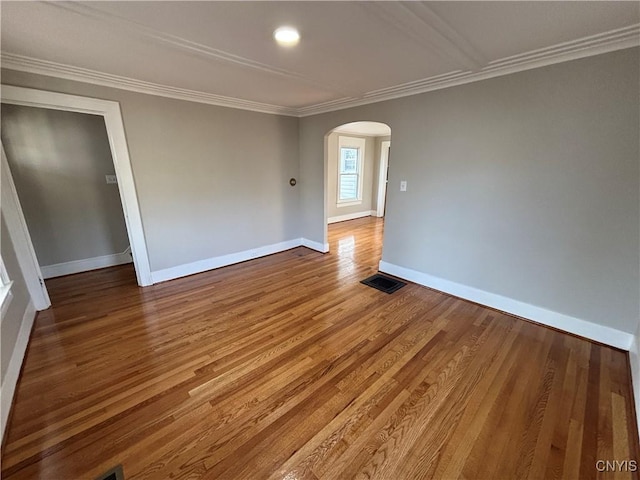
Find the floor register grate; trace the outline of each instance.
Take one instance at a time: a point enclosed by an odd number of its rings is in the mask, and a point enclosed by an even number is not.
[[[406,285],[406,283],[385,275],[380,274],[376,274],[363,280],[360,283],[364,284],[384,292],[390,294],[398,290]]]
[[[98,480],[124,480],[124,475],[122,465],[117,465],[95,479]]]

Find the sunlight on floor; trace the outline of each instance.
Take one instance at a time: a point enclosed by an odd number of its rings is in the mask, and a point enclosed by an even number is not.
[[[338,252],[337,252],[339,256],[347,256],[347,255],[352,257],[355,251],[355,235],[350,235],[350,236],[342,238],[338,240]]]

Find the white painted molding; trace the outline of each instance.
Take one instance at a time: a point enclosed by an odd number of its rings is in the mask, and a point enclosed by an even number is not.
[[[32,327],[36,316],[36,310],[33,303],[29,301],[24,313],[14,348],[6,370],[5,377],[0,388],[0,428],[1,432],[0,437],[4,438],[7,423],[21,369],[26,352]]]
[[[378,188],[375,216],[378,217],[383,217],[385,210],[387,193],[388,183],[388,162],[391,143],[389,140],[380,142],[380,150]]]
[[[337,199],[336,204],[336,208],[344,208],[357,206],[362,204],[363,203],[362,199],[358,199],[360,200],[349,201],[345,201],[339,202]]]
[[[506,297],[454,282],[386,262],[382,260],[379,265],[379,271],[399,277],[430,288],[521,317],[554,328],[624,350],[630,350],[633,339],[632,334],[549,310]]]
[[[123,264],[132,263],[132,257],[127,248],[123,253],[107,255],[79,260],[45,266],[40,267],[45,279],[94,270]]]
[[[4,285],[0,286],[0,323],[5,317],[8,309],[11,303],[13,298],[13,294],[11,290],[14,282],[10,280],[10,282]]]
[[[449,61],[454,61],[472,70],[480,69],[487,61],[483,54],[469,41],[454,29],[423,2],[407,2],[400,5],[391,5],[391,2],[360,2],[359,5],[367,12],[373,14],[386,23],[394,27],[401,33],[417,42],[425,49]]]
[[[389,100],[483,80],[527,70],[624,49],[640,46],[640,23],[630,26],[541,49],[531,51],[526,53],[489,62],[485,67],[477,71],[467,70],[459,70],[378,90],[371,91],[357,98],[347,97],[297,109],[297,116],[304,117]]]
[[[291,240],[239,252],[211,258],[152,272],[151,275],[154,283],[162,282],[215,269],[250,260],[296,248],[302,246],[324,253],[329,252],[329,244],[323,244],[303,238],[299,238]]]
[[[2,102],[19,105],[47,108],[102,116],[104,120],[115,170],[118,180],[117,184],[122,204],[126,227],[134,261],[137,280],[140,286],[146,286],[152,283],[147,247],[133,174],[119,102],[19,87],[2,85],[0,92]],[[26,269],[22,266],[23,274],[28,276],[35,268]],[[37,272],[40,273],[36,265]]]
[[[392,135],[391,134],[390,128],[388,133],[365,133],[347,129],[343,129],[339,127],[335,129],[330,133],[337,133],[346,135],[350,136],[369,137],[367,138],[376,137],[384,137]]]
[[[1,146],[1,170],[0,181],[1,185],[0,192],[2,213],[5,219],[10,239],[14,247],[19,266],[27,287],[28,293],[37,310],[44,310],[51,305],[50,299],[42,281],[42,275],[28,230],[12,176],[3,146]]]
[[[366,217],[371,216],[376,216],[377,212],[374,210],[365,211],[348,214],[331,217],[327,218],[327,223],[330,224],[345,221]]]
[[[157,96],[200,103],[265,113],[293,116],[297,116],[297,109],[279,106],[186,89],[168,86],[101,72],[14,54],[2,53],[0,60],[0,65],[4,68],[31,73],[98,85]]]
[[[162,282],[230,265],[250,260],[291,249],[302,245],[300,238],[291,240],[239,252],[211,258],[152,272],[151,274],[153,283]]]
[[[324,243],[316,242],[302,237],[301,241],[301,245],[310,249],[317,251],[321,253],[325,253],[329,252],[329,243]]]
[[[330,101],[298,108],[274,105],[164,85],[77,67],[16,54],[2,53],[0,60],[2,68],[61,78],[147,94],[226,107],[280,115],[304,117],[399,98],[464,84],[604,53],[640,46],[640,23],[614,30],[492,61],[480,69],[457,70],[431,77],[368,92],[359,96],[346,96]],[[443,42],[452,40],[450,32],[443,36]],[[464,52],[468,59],[475,57],[465,47]],[[292,72],[276,72],[272,72],[290,77]],[[297,78],[307,83],[313,83],[312,79]],[[253,68],[263,68],[258,65],[247,65]]]
[[[219,49],[150,27],[149,26],[115,14],[106,12],[89,5],[77,2],[50,2],[46,5],[70,11],[88,18],[96,19],[109,24],[113,28],[119,29],[142,38],[147,42],[151,42],[199,57],[209,62],[213,61],[232,64],[243,68],[250,69],[300,82],[327,91],[335,91],[347,96],[347,89],[309,77],[300,73],[260,62],[240,55]]]

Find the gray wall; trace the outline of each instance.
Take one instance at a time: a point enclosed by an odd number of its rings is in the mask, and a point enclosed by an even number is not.
[[[393,141],[383,256],[385,261],[568,315],[634,333],[638,324],[640,277],[640,202],[638,56],[637,47],[415,96],[299,119],[268,115],[178,101],[12,71],[3,71],[3,83],[116,100],[121,104],[152,267],[152,271],[298,237],[323,242],[326,228],[324,140],[328,131],[352,121],[380,121],[392,127]],[[399,180],[408,180],[408,192],[399,193]],[[288,177],[300,178],[296,188],[288,186]]]
[[[304,118],[300,122],[300,174],[304,188],[301,196],[303,237],[322,242],[325,234],[323,193],[324,165],[322,152],[325,133],[337,126],[352,121],[378,121],[390,125],[393,138],[383,256],[390,263],[627,332],[635,332],[638,322],[640,281],[639,114],[639,51],[633,48],[400,99]],[[408,192],[399,192],[399,181],[408,180]]]
[[[129,245],[117,184],[106,184],[105,175],[115,175],[104,119],[100,116],[47,109],[3,104],[1,109],[2,127],[2,140],[23,211],[40,265],[45,266],[113,254],[122,253]]]
[[[374,165],[371,204],[371,209],[375,211],[377,209],[378,195],[379,183],[379,179],[380,171],[379,173],[381,152],[382,146],[382,142],[391,140],[391,136],[381,136],[379,137],[375,137],[375,152],[373,165]]]
[[[5,375],[13,352],[24,314],[30,298],[21,270],[19,266],[13,245],[9,236],[3,215],[0,221],[0,254],[4,263],[9,278],[13,283],[11,290],[12,298],[5,316],[1,319],[0,330],[0,382],[4,382]]]
[[[328,217],[332,217],[363,212],[369,212],[372,208],[373,187],[375,166],[375,137],[370,137],[334,132],[328,136],[327,141],[328,177],[327,178],[327,203]],[[338,143],[339,136],[344,136],[356,138],[360,138],[365,140],[362,181],[363,181],[362,198],[362,203],[357,205],[337,207],[338,156],[339,152]]]
[[[299,176],[298,151],[298,119],[213,106],[164,98],[9,70],[2,70],[3,84],[28,87],[118,101],[121,107],[152,271],[255,248],[300,237],[299,220],[299,191],[303,186],[290,187],[289,178]]]

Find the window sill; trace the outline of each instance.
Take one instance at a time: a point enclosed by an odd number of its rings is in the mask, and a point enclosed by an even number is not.
[[[13,296],[11,292],[11,288],[14,282],[10,282],[5,285],[0,287],[0,318],[3,320],[10,303]]]
[[[356,200],[358,201],[339,202],[336,204],[337,208],[353,206],[362,204],[362,200]]]

